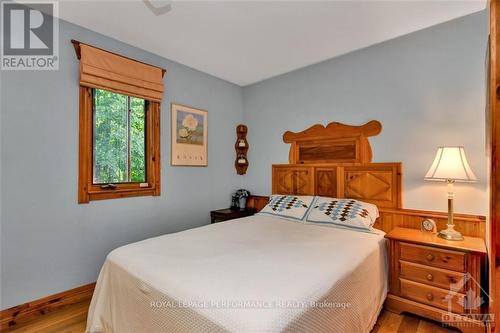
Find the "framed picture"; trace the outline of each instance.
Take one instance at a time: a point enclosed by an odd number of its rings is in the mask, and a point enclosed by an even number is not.
[[[208,166],[208,111],[197,109],[183,105],[171,103],[171,165],[176,166]]]

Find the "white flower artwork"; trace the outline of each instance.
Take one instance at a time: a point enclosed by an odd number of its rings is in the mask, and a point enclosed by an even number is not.
[[[192,131],[196,130],[197,125],[198,127],[198,122],[195,117],[191,114],[187,114],[182,122],[182,125],[187,129]]]
[[[177,126],[177,143],[189,144],[198,145],[203,145],[203,130],[204,132],[203,123],[203,116],[192,113],[188,113],[184,111],[178,111]]]
[[[208,151],[207,144],[207,132],[208,128],[207,123],[207,112],[205,111],[181,105],[172,104],[172,165],[207,166],[207,155]]]

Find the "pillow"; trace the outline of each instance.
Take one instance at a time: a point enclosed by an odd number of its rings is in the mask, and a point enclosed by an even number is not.
[[[313,196],[305,196],[283,195],[272,195],[268,203],[258,214],[261,215],[270,215],[285,218],[302,221],[306,215],[310,208],[314,198]]]
[[[323,197],[317,197],[307,217],[306,221],[309,222],[327,224],[351,228],[355,228],[367,230],[371,230],[371,227],[379,216],[378,208],[374,205],[353,199],[342,199]]]

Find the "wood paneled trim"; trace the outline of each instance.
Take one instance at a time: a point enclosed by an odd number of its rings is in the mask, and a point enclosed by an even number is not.
[[[81,302],[85,300],[90,300],[94,291],[95,283],[91,283],[86,285],[48,296],[7,309],[0,311],[0,332],[7,328],[32,319],[65,306]]]
[[[447,218],[447,213],[442,212],[408,209],[379,208],[380,216],[374,225],[375,228],[382,230],[385,232],[389,232],[395,228],[400,227],[415,229],[420,229],[421,223],[423,220],[428,218],[432,219],[436,222],[438,231],[446,228]],[[463,214],[454,214],[454,222],[457,230],[459,230],[464,236],[475,237],[485,239],[486,235],[486,216]]]
[[[146,175],[147,187],[141,187],[139,183],[114,184],[115,188],[103,188],[99,185],[93,184],[93,122],[92,99],[92,88],[80,87],[80,95],[79,158],[78,203],[87,203],[93,200],[98,200],[142,196],[159,196],[161,193],[161,168],[160,143],[161,139],[160,134],[160,103],[148,101],[147,105],[146,120]]]
[[[409,209],[404,209],[380,208],[379,210],[384,213],[403,214],[407,216],[414,216],[430,218],[447,218],[447,212],[442,212],[425,210]],[[481,215],[469,214],[454,213],[454,218],[463,221],[483,223],[486,223],[486,217]]]
[[[388,232],[397,227],[405,227],[420,230],[420,226],[422,221],[427,218],[434,219],[438,225],[438,230],[444,229],[447,221],[447,212],[442,212],[421,210],[407,209],[380,208],[380,217],[374,226],[378,229]],[[485,216],[469,214],[455,214],[454,218],[457,230],[460,230],[465,236],[474,237],[485,239],[486,220]],[[247,207],[254,208],[258,211],[265,207],[269,200],[269,196],[261,196],[251,195],[247,201]]]

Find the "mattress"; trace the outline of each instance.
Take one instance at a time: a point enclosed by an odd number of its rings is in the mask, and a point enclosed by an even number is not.
[[[209,225],[173,234],[169,234],[120,247],[109,254],[101,270],[89,311],[86,332],[316,332],[369,332],[375,323],[387,292],[387,270],[386,247],[382,231],[371,233],[303,223],[259,215]]]

